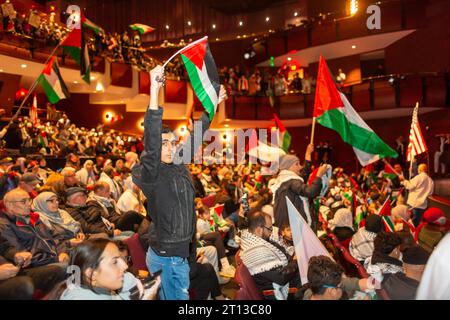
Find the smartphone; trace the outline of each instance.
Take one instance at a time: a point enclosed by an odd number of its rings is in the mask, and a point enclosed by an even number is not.
[[[143,280],[141,282],[143,286],[144,290],[146,290],[150,288],[155,284],[156,280],[157,277],[162,273],[162,269],[158,271],[157,271],[150,276]],[[141,294],[138,287],[136,286],[130,290],[130,300],[140,300]]]

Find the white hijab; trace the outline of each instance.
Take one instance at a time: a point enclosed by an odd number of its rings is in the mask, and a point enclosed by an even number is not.
[[[429,259],[426,266],[419,286],[417,291],[416,300],[450,300],[450,276],[449,278],[450,270],[450,233],[448,233],[440,242],[434,250]]]

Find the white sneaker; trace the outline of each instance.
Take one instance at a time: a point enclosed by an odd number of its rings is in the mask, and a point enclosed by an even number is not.
[[[234,267],[230,265],[230,266],[226,268],[222,268],[222,269],[219,273],[219,275],[223,277],[234,278],[235,274],[235,269]]]
[[[236,240],[230,239],[227,242],[227,244],[229,247],[237,249],[241,247],[240,246],[239,244],[234,241]]]

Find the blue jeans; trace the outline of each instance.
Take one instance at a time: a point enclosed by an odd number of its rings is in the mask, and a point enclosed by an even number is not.
[[[189,300],[189,293],[188,291],[190,283],[189,278],[189,274],[190,270],[187,258],[175,257],[166,257],[158,255],[149,247],[146,258],[146,262],[148,269],[152,274],[162,269],[161,278],[161,288],[159,291],[159,296],[161,300]]]

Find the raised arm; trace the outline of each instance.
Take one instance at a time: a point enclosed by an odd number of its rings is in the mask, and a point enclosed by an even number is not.
[[[157,179],[161,158],[161,148],[162,142],[161,138],[163,109],[158,106],[158,98],[160,89],[164,86],[165,77],[164,76],[164,69],[160,66],[156,66],[150,73],[151,80],[150,99],[150,103],[144,119],[144,150],[141,155],[141,165],[133,167],[133,182],[142,188],[143,184],[150,186]]]

